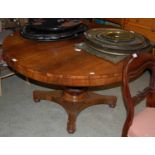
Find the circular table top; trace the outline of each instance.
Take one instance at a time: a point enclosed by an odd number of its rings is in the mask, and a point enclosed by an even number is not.
[[[75,44],[82,42],[84,38],[82,37],[69,40],[54,42],[40,42],[26,39],[20,36],[21,35],[17,32],[12,35],[6,38],[3,45],[4,53],[4,58],[8,65],[18,72],[26,76],[35,80],[47,83],[52,84],[67,86],[73,86],[77,87],[84,86],[102,86],[120,82],[122,78],[122,69],[124,61],[117,63],[113,63],[107,60],[91,55],[86,52],[82,51],[75,51]]]

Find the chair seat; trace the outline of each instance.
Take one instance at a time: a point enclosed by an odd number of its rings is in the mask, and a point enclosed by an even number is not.
[[[132,124],[128,132],[128,137],[155,137],[155,108],[152,108],[146,107],[143,111],[139,113],[135,116]]]

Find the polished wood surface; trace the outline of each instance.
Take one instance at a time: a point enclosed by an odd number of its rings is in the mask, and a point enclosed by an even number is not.
[[[54,101],[59,104],[65,108],[68,114],[68,118],[67,129],[69,133],[73,133],[76,128],[76,118],[80,111],[90,106],[98,104],[107,104],[111,107],[115,107],[117,98],[114,96],[104,96],[92,93],[88,91],[88,87],[102,86],[106,86],[111,84],[120,83],[122,78],[122,70],[124,61],[115,64],[107,60],[105,60],[89,54],[83,51],[75,51],[74,43],[79,43],[85,40],[83,37],[77,38],[70,40],[54,42],[39,42],[26,39],[22,38],[18,32],[17,32],[10,36],[4,41],[3,49],[4,47],[4,58],[10,67],[29,78],[42,82],[49,84],[53,84],[59,86],[63,91],[50,92],[39,91],[37,90],[33,92],[34,101],[38,102],[43,99],[47,100]]]
[[[114,64],[109,61],[105,60],[89,54],[83,51],[78,52],[74,50],[74,43],[78,43],[83,41],[83,38],[68,40],[69,41],[49,42],[40,42],[28,40],[21,37],[18,32],[12,36],[8,37],[5,41],[3,46],[4,50],[4,57],[8,64],[16,70],[22,74],[30,78],[43,82],[50,83],[58,85],[71,86],[97,86],[106,85],[122,81],[121,80],[122,62],[118,63],[119,64]]]
[[[149,107],[155,107],[155,57],[151,57],[153,56],[150,54],[140,54],[142,55],[137,55],[137,57],[133,57],[131,56],[128,61],[124,64],[123,73],[123,80],[122,85],[123,95],[125,103],[127,110],[127,115],[122,132],[122,136],[126,136],[128,135],[128,131],[133,121],[135,113],[135,108],[136,104],[143,100],[145,97],[146,99],[146,106]],[[151,72],[151,76],[149,86],[145,88],[137,94],[135,95],[133,95],[132,91],[129,86],[129,80],[135,76],[141,75],[145,70],[150,70]],[[150,134],[148,133],[147,133],[148,135]],[[140,135],[143,136],[145,135]],[[132,97],[131,95],[132,93]],[[153,121],[152,123],[154,123]],[[148,127],[149,129],[149,126]]]

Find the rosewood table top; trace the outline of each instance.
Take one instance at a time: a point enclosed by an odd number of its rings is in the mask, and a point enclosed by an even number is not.
[[[4,50],[4,57],[8,64],[14,69],[18,72],[32,79],[51,84],[61,85],[68,86],[98,86],[112,84],[121,81],[122,75],[122,71],[123,61],[116,64],[104,59],[91,55],[86,52],[82,51],[75,51],[75,44],[84,41],[83,37],[64,41],[52,42],[40,42],[24,39],[18,32],[8,37],[4,42],[3,48]]]
[[[3,44],[4,54],[4,58],[10,67],[29,78],[42,82],[56,85],[61,86],[62,91],[49,91],[47,92],[39,90],[35,90],[33,93],[33,97],[35,102],[39,102],[41,100],[47,100],[56,102],[64,108],[68,114],[67,129],[68,133],[73,133],[76,129],[76,118],[79,113],[86,108],[93,105],[102,104],[107,104],[111,107],[115,107],[117,98],[114,96],[108,96],[96,94],[89,91],[88,87],[100,86],[104,86],[121,82],[122,76],[122,69],[124,61],[122,61],[116,64],[104,59],[91,55],[86,52],[82,51],[75,51],[75,44],[84,41],[83,36],[74,39],[62,41],[54,42],[39,42],[31,40],[26,39],[20,36],[19,32],[15,32],[12,36],[7,37]]]

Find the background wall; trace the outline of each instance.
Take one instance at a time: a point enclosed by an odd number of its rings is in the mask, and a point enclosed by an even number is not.
[[[26,18],[0,18],[0,32],[4,29],[15,29],[21,27],[19,26],[23,26],[28,23],[28,19]]]

